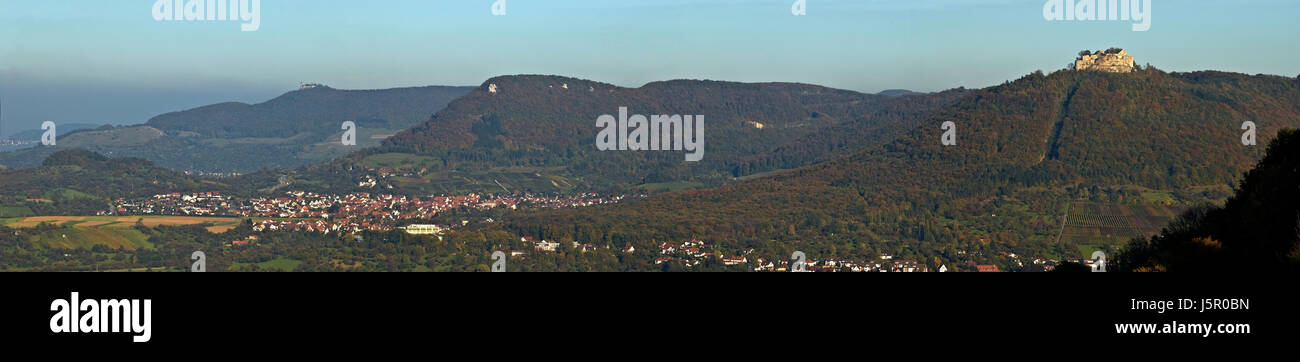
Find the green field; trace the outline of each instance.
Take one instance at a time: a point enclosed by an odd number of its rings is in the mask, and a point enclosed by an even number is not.
[[[110,228],[73,228],[50,231],[36,235],[34,241],[49,247],[73,249],[89,248],[95,245],[103,245],[113,249],[119,249],[132,250],[144,247],[142,244],[138,244],[118,229]]]
[[[745,181],[769,176],[778,173],[791,170],[792,169],[779,169],[777,170],[767,171],[755,173],[743,176],[737,178],[733,178],[734,180]]]
[[[20,217],[33,216],[34,214],[31,209],[25,206],[0,206],[0,218],[10,218]],[[4,223],[4,219],[0,219],[0,224]]]
[[[299,265],[303,263],[303,261],[284,257],[279,257],[268,261],[250,264],[246,263],[235,262],[230,266],[230,270],[237,271],[242,271],[250,268],[250,265],[256,265],[260,270],[265,271],[274,270],[287,272],[292,271]]]
[[[1168,205],[1175,203],[1176,201],[1175,197],[1171,193],[1167,192],[1143,192],[1142,195],[1144,202],[1161,204]]]
[[[93,195],[80,191],[62,188],[55,189],[44,192],[42,197],[48,200],[71,199],[83,198],[90,199],[96,199],[97,197]]]

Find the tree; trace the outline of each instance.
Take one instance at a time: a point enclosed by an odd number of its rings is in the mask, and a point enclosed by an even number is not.
[[[1270,144],[1264,157],[1254,168],[1245,174],[1235,195],[1221,207],[1204,207],[1190,210],[1171,223],[1161,234],[1150,239],[1137,239],[1131,242],[1117,260],[1121,270],[1138,271],[1215,271],[1224,270],[1293,271],[1300,267],[1300,214],[1300,163],[1300,129],[1282,129]]]

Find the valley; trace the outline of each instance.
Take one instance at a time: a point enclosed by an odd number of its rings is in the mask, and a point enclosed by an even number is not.
[[[1031,74],[998,87],[883,97],[798,84],[671,81],[630,88],[555,76],[509,76],[490,79],[429,118],[376,144],[315,165],[222,177],[180,173],[130,158],[110,158],[83,151],[56,152],[38,168],[1,171],[8,192],[0,205],[16,231],[43,217],[56,217],[50,227],[82,233],[115,229],[105,220],[59,219],[58,215],[203,215],[236,217],[240,225],[161,223],[146,228],[150,245],[197,242],[228,247],[232,241],[259,235],[258,246],[236,254],[303,253],[308,246],[352,242],[352,236],[419,249],[454,247],[458,252],[414,263],[417,270],[436,270],[454,254],[457,268],[474,268],[493,250],[508,250],[537,269],[709,270],[714,263],[739,267],[736,257],[774,261],[795,251],[856,270],[899,269],[973,271],[987,265],[1010,271],[1046,269],[1071,261],[1082,264],[1091,252],[1121,253],[1130,241],[1155,236],[1186,210],[1224,204],[1233,194],[1232,184],[1263,152],[1262,148],[1239,148],[1236,124],[1249,120],[1260,124],[1260,143],[1269,143],[1280,128],[1300,126],[1300,87],[1295,79],[1214,72],[1172,73],[1146,68],[1123,74],[1070,71]],[[707,114],[708,157],[685,163],[677,153],[596,151],[594,119],[617,106]],[[354,257],[323,260],[277,256],[239,262],[238,270],[253,265],[331,270],[341,265],[362,269],[409,270],[395,265],[370,263]],[[687,263],[668,263],[619,250],[653,250],[665,243],[694,240],[710,245]],[[557,199],[605,195],[627,202],[582,202],[585,207],[510,207],[520,195],[548,195]],[[181,205],[181,195],[220,195],[223,205]],[[254,138],[204,139],[207,144],[242,148],[265,142]],[[406,234],[401,226],[428,223],[447,231],[437,236]],[[127,236],[105,238],[104,247],[149,250]],[[958,124],[957,145],[941,145],[939,123]],[[443,196],[476,200],[453,208],[426,208]],[[381,200],[346,218],[349,199]],[[581,267],[550,264],[564,255],[579,256]],[[380,129],[357,138],[377,140],[394,131]],[[110,188],[80,180],[112,180]],[[701,99],[699,103],[676,103],[675,99]],[[294,244],[272,244],[272,240],[299,240]],[[868,263],[889,256],[887,265]],[[1260,104],[1225,108],[1223,104]],[[225,130],[232,137],[250,136]]]

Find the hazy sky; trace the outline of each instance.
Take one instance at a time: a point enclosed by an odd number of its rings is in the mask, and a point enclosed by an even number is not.
[[[925,91],[994,85],[1039,69],[1049,71],[1063,68],[1080,49],[1127,48],[1140,62],[1171,71],[1216,70],[1296,76],[1300,71],[1300,0],[1153,0],[1150,31],[1132,32],[1132,21],[1050,22],[1043,18],[1044,0],[807,0],[807,16],[791,15],[792,0],[506,0],[506,15],[492,16],[492,0],[262,0],[259,30],[243,33],[238,22],[158,22],[152,16],[155,0],[0,0],[0,133],[35,128],[44,120],[68,123],[140,123],[157,114],[225,101],[261,102],[310,81],[348,90],[427,85],[477,85],[489,77],[507,74],[559,74],[635,87],[651,81],[681,78],[802,82],[867,92],[901,88]]]

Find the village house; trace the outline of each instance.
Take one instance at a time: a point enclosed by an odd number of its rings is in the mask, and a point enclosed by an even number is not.
[[[722,260],[724,264],[729,266],[736,265],[745,264],[749,261],[743,256],[723,256]]]

